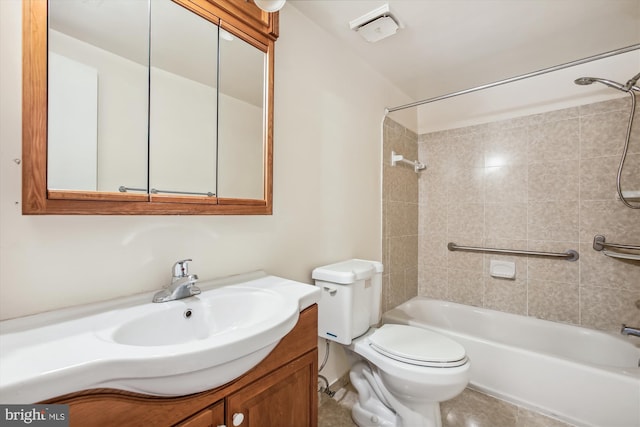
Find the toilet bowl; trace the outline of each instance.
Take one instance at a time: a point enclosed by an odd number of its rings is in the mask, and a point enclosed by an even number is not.
[[[348,349],[363,360],[364,364],[355,358],[350,374],[350,380],[358,392],[359,399],[353,409],[353,418],[359,426],[420,427],[441,427],[441,420],[439,402],[453,398],[462,392],[468,383],[470,364],[463,347],[454,341],[436,333],[424,329],[403,325],[384,325],[378,329],[370,329],[365,335],[354,340]],[[381,409],[380,403],[386,407]]]
[[[468,383],[470,363],[462,346],[451,339],[425,329],[404,325],[383,325],[378,328],[371,327],[380,322],[381,310],[380,304],[382,287],[381,279],[382,263],[355,259],[313,269],[312,275],[316,285],[323,289],[319,303],[318,336],[343,344],[353,360],[349,379],[358,392],[358,402],[353,406],[352,417],[358,426],[403,427],[442,427],[439,402],[450,399],[461,393]]]

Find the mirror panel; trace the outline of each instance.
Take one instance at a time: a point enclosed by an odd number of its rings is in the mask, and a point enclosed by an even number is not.
[[[74,190],[116,192],[121,184],[147,191],[148,52],[149,11],[147,1],[111,0],[107,2],[68,0],[49,0],[48,65],[48,144],[47,177],[49,190]]]
[[[73,12],[56,13],[54,5],[45,0],[23,0],[23,77],[22,214],[147,215],[272,214],[273,58],[273,50],[278,34],[278,14],[261,12],[251,1],[234,0],[50,0],[54,3],[66,4]],[[168,6],[180,5],[197,17],[198,21],[215,33],[222,22],[234,34],[258,50],[261,64],[263,103],[260,122],[264,128],[256,132],[256,157],[263,160],[250,169],[257,171],[256,190],[233,193],[231,188],[223,198],[194,194],[219,192],[219,171],[216,167],[218,132],[216,122],[220,112],[212,108],[209,97],[203,97],[209,105],[189,111],[159,106],[160,94],[149,96],[149,78],[159,81],[169,73],[174,80],[184,79],[207,87],[209,92],[219,87],[210,75],[203,77],[192,70],[202,71],[210,66],[184,67],[180,72],[164,62],[165,48],[154,52],[153,72],[149,66],[150,3],[162,1]],[[75,62],[60,65],[59,55],[64,56],[63,45],[53,38],[80,37],[81,32],[64,29],[64,18],[76,14],[75,8],[112,6],[126,4],[126,11],[113,14],[100,10],[79,19],[97,31],[84,42],[95,50],[114,52],[134,68],[146,66],[146,85],[132,88],[126,84],[117,90],[125,95],[147,92],[146,102],[132,113],[128,108],[142,103],[127,101],[103,118],[102,81],[117,80],[103,78],[102,72],[90,63],[86,74],[79,57],[65,58]],[[64,118],[62,123],[73,124],[51,130],[63,136],[57,139],[69,142],[67,134],[89,144],[71,148],[72,154],[87,158],[88,171],[80,178],[68,178],[59,172],[82,161],[54,142],[48,147],[48,123],[62,110],[69,110],[70,106],[53,106],[49,113],[49,95],[52,102],[72,90],[57,83],[48,88],[48,65],[50,61],[57,79],[65,81],[71,71],[59,67],[74,69],[86,84],[77,92],[85,96],[80,105],[93,105],[76,109],[71,118]],[[153,114],[165,112],[170,121],[187,123],[188,131],[205,136],[204,151],[184,141],[195,139],[181,131],[159,127],[149,131],[149,103],[156,105]],[[206,61],[210,64],[216,56],[214,47],[200,48],[192,45],[202,40],[193,34],[187,42],[174,28],[166,31],[182,49],[172,51],[198,51],[190,60]],[[136,126],[139,135],[134,143],[121,137],[102,137],[103,128],[116,116],[126,116],[127,122],[113,126],[129,135],[133,133],[127,126]],[[99,30],[97,23],[104,15],[112,17],[115,24],[107,30]],[[137,24],[128,24],[132,17],[143,15],[131,12],[134,5],[145,9],[144,18]],[[165,163],[149,169],[150,157],[162,157],[162,150],[171,152],[165,155]],[[151,189],[165,184],[178,193],[153,193]],[[194,173],[194,163],[203,158],[214,160]],[[201,177],[196,183],[175,183],[188,175]],[[111,149],[104,141],[116,140],[125,150]],[[180,139],[177,146],[163,142],[164,134],[172,134],[166,141]],[[102,154],[116,160],[113,164],[103,165]],[[163,181],[162,172],[174,173],[174,179]],[[238,169],[244,178],[244,168],[229,167],[236,173]],[[49,19],[55,22],[50,35],[48,28]],[[117,51],[115,45],[136,49]],[[214,52],[204,57],[198,49]],[[108,35],[114,36],[110,42],[101,42]],[[47,155],[53,150],[50,168]],[[166,93],[177,92],[175,88],[164,89]],[[132,32],[125,30],[126,26],[137,30]],[[194,123],[205,126],[196,130]],[[182,56],[182,65],[189,60]],[[57,160],[63,166],[54,166]]]
[[[229,30],[221,29],[220,39],[219,102],[219,196],[229,198],[264,199],[264,173],[266,137],[265,131],[266,79],[268,75],[266,48],[256,43],[253,45],[235,35]]]
[[[218,35],[218,25],[169,0],[151,0],[150,90],[150,119],[149,123],[150,141],[149,163],[151,193],[170,194],[215,196],[217,176],[217,121]]]

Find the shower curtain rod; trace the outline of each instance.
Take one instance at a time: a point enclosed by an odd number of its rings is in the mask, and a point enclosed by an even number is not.
[[[540,75],[579,65],[597,60],[640,49],[640,44],[633,45],[599,54],[581,59],[550,67],[529,73],[509,78],[467,89],[443,95],[422,100],[395,107],[385,108],[385,116],[389,113],[414,107],[433,102],[486,89]]]

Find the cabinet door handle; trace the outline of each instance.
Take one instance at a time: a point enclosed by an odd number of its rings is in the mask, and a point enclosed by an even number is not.
[[[244,414],[242,413],[234,413],[232,417],[233,426],[235,427],[239,426],[243,423],[244,419]]]

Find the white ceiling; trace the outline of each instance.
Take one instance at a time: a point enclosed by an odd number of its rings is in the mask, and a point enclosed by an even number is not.
[[[620,48],[640,43],[640,0],[354,0],[288,0],[289,4],[333,35],[415,101],[474,87]],[[375,43],[368,43],[349,28],[349,22],[386,3],[390,5],[391,13],[405,26],[393,36]]]

